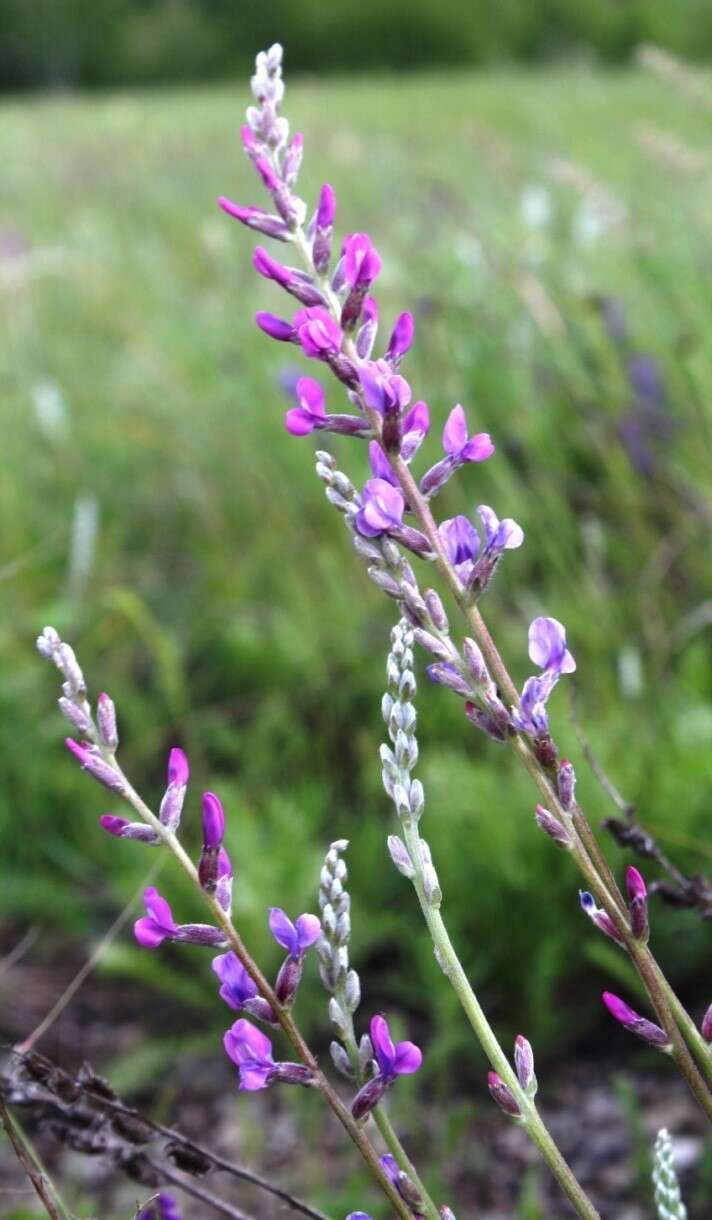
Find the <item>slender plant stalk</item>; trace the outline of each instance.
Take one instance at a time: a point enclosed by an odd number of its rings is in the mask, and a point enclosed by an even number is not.
[[[17,1159],[51,1220],[72,1220],[57,1191],[38,1160],[25,1135],[10,1113],[2,1096],[0,1094],[0,1122],[13,1148]]]
[[[441,914],[427,899],[423,883],[423,859],[420,838],[415,824],[410,819],[401,819],[405,841],[416,871],[413,881],[420,905],[434,945],[439,963],[455,992],[468,1019],[491,1065],[507,1086],[518,1104],[521,1114],[521,1123],[574,1207],[578,1215],[586,1220],[601,1220],[598,1212],[578,1182],[548,1131],[536,1108],[535,1103],[522,1088],[471,986],[451,940]]]
[[[103,757],[121,779],[126,800],[156,833],[173,854],[181,867],[201,894],[211,913],[214,922],[223,932],[230,949],[235,954],[257,986],[260,993],[272,1007],[286,1036],[299,1058],[312,1072],[313,1084],[353,1141],[381,1189],[388,1198],[395,1212],[405,1220],[412,1220],[410,1210],[382,1168],[376,1151],[363,1128],[353,1117],[321,1070],[316,1059],[301,1034],[291,1013],[279,1003],[273,989],[245,946],[230,917],[223,909],[216,898],[202,889],[196,867],[175,835],[165,827],[131,785],[112,753],[102,748]]]
[[[573,855],[593,893],[621,932],[627,949],[662,1026],[669,1038],[675,1063],[699,1104],[712,1122],[712,1095],[691,1054],[684,1036],[692,1023],[691,1017],[679,1024],[668,999],[669,985],[660,983],[663,976],[650,950],[632,938],[625,914],[625,902],[583,810],[577,805],[572,819],[575,831]],[[391,465],[407,503],[432,549],[438,571],[468,623],[470,629],[502,694],[516,707],[519,702],[518,692],[478,607],[469,600],[448,557],[427,500],[421,492],[407,464],[402,457],[387,450],[382,441],[382,421],[378,412],[369,408],[361,396],[362,408]],[[555,789],[545,769],[519,733],[511,738],[515,753],[527,770],[552,812],[566,825],[567,819]],[[297,227],[293,235],[293,241],[335,320],[340,322],[340,305],[325,275],[320,275],[314,266],[310,246],[302,227]],[[705,1056],[707,1078],[712,1072],[712,1055],[708,1047],[703,1051],[695,1038],[696,1054]],[[345,339],[344,351],[357,367],[361,363],[352,340]],[[684,1011],[678,999],[675,1012]]]

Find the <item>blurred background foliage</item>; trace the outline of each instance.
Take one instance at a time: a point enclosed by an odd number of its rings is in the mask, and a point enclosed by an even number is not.
[[[384,840],[393,823],[379,780],[380,704],[392,607],[369,583],[313,473],[313,443],[288,437],[280,424],[298,354],[255,331],[252,312],[283,303],[249,266],[254,240],[215,209],[220,191],[249,203],[259,198],[236,139],[246,88],[7,101],[0,130],[0,284],[6,321],[0,351],[3,439],[0,653],[0,831],[6,860],[0,911],[10,930],[39,929],[34,959],[54,960],[74,940],[86,951],[144,879],[154,857],[139,846],[110,839],[96,825],[113,801],[77,771],[63,749],[55,675],[34,653],[34,635],[50,621],[76,646],[94,690],[109,689],[119,706],[124,764],[147,799],[160,800],[169,746],[188,749],[194,777],[184,822],[188,845],[197,846],[200,789],[217,790],[229,811],[238,925],[269,968],[278,962],[266,932],[266,906],[313,910],[320,861],[330,839],[349,838],[355,960],[364,980],[364,1017],[380,1008],[405,1014],[411,1035],[426,1042],[432,1090],[450,1088],[442,1067],[460,1054],[459,1081],[479,1085],[483,1064],[441,979],[406,883],[387,861]],[[527,677],[526,625],[537,612],[563,619],[578,661],[579,713],[602,762],[680,868],[709,870],[710,578],[712,155],[705,104],[639,70],[607,76],[572,68],[546,73],[455,74],[298,84],[288,90],[288,114],[306,134],[305,194],[312,200],[325,177],[337,187],[340,231],[369,230],[385,258],[378,294],[385,326],[405,305],[415,310],[418,338],[405,370],[436,421],[420,467],[436,459],[440,426],[454,401],[464,401],[472,425],[494,434],[497,457],[455,479],[437,506],[443,517],[485,502],[523,524],[526,546],[508,557],[483,607],[518,681]],[[637,989],[620,954],[579,915],[574,870],[533,825],[534,794],[508,754],[473,731],[457,698],[421,677],[419,771],[428,792],[425,826],[445,887],[445,911],[466,965],[503,1037],[525,1029],[543,1056],[584,1055],[610,1035],[598,996],[613,978],[632,1001]],[[147,955],[124,933],[99,968],[192,1006],[207,1047],[225,1025],[206,957],[177,948]],[[654,905],[654,947],[697,1014],[710,1001],[702,971],[708,938],[696,915]],[[583,764],[568,718],[568,679],[552,700],[557,733],[579,769],[581,795],[595,822],[613,811]],[[105,1065],[128,1085],[177,1055],[178,1033]],[[160,882],[179,919],[201,918],[194,898],[166,864]],[[323,1003],[313,978],[299,1001],[306,1023],[326,1037]],[[358,443],[329,442],[354,478],[367,471]]]
[[[479,0],[348,0],[329,6],[321,0],[149,0],[3,0],[3,38],[0,44],[0,88],[11,89],[39,86],[98,86],[225,77],[251,69],[255,49],[278,39],[289,46],[291,69],[314,72],[451,65],[475,65],[506,61],[543,62],[573,57],[619,63],[627,61],[638,44],[649,41],[695,59],[708,59],[712,53],[712,11],[706,0],[602,0],[501,0],[495,5]]]

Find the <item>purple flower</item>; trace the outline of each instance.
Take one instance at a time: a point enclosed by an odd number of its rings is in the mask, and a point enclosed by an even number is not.
[[[362,495],[363,503],[356,517],[357,530],[365,537],[376,537],[389,532],[401,525],[405,507],[405,503],[400,490],[384,478],[372,478],[365,484]]]
[[[302,377],[297,383],[296,392],[299,406],[291,409],[285,414],[285,427],[289,433],[296,436],[305,435],[317,428],[322,428],[326,417],[324,391],[319,383],[308,377]]]
[[[382,1015],[376,1015],[371,1019],[370,1030],[371,1040],[380,1074],[387,1083],[392,1082],[399,1075],[416,1073],[422,1064],[422,1053],[416,1045],[409,1041],[404,1041],[394,1045],[387,1020]]]
[[[474,570],[474,565],[480,551],[480,537],[472,522],[462,514],[442,522],[438,531],[448,557],[464,587],[468,587]]]
[[[360,233],[349,235],[344,241],[342,251],[344,262],[344,273],[346,282],[353,288],[370,285],[379,275],[381,268],[381,260],[368,235]]]
[[[316,218],[316,226],[320,229],[327,229],[332,227],[335,219],[336,203],[336,197],[332,186],[328,183],[323,185],[320,194]]]
[[[174,939],[178,934],[179,926],[175,923],[169,903],[160,895],[155,887],[148,887],[144,892],[144,903],[147,911],[147,915],[138,919],[133,926],[136,939],[144,948],[156,948],[166,939]]]
[[[417,452],[429,431],[430,425],[429,409],[426,402],[418,400],[402,419],[400,428],[401,432],[400,452],[405,462],[410,462]]]
[[[371,1042],[378,1067],[377,1073],[363,1085],[354,1098],[351,1108],[353,1116],[358,1120],[363,1119],[381,1100],[387,1088],[391,1086],[399,1075],[415,1073],[421,1067],[422,1055],[420,1049],[411,1042],[405,1041],[394,1045],[390,1035],[388,1023],[383,1016],[377,1015],[372,1018],[370,1029]]]
[[[273,1074],[275,1066],[270,1039],[250,1022],[243,1018],[236,1021],[224,1036],[224,1044],[227,1054],[239,1068],[241,1091],[256,1091],[267,1087]]]
[[[295,314],[293,322],[301,346],[308,357],[324,360],[339,354],[343,338],[343,332],[326,309],[320,306],[300,310]]]
[[[372,296],[366,296],[361,313],[361,326],[357,333],[355,341],[358,356],[362,359],[368,360],[371,356],[378,329],[379,312],[377,302]]]
[[[494,447],[488,433],[478,433],[469,438],[464,408],[458,403],[450,413],[444,427],[442,439],[444,449],[447,455],[461,462],[477,462],[485,460],[494,453]]]
[[[176,925],[169,903],[158,892],[154,887],[148,887],[144,892],[144,903],[148,914],[138,919],[134,925],[134,934],[139,944],[146,948],[154,949],[167,939],[174,940],[216,948],[225,945],[224,935],[218,928],[204,924],[192,924]]]
[[[229,1007],[237,1011],[244,1010],[254,1017],[272,1025],[278,1024],[275,1014],[270,1004],[258,992],[257,986],[235,954],[229,951],[214,958],[211,965],[221,984],[219,995]]]
[[[188,758],[182,749],[178,748],[172,748],[169,755],[167,779],[169,784],[185,787],[189,781],[190,772]]]
[[[331,247],[332,231],[336,207],[335,193],[329,184],[324,184],[320,193],[319,201],[314,223],[314,234],[312,246],[312,258],[316,271],[322,274],[326,272],[331,258]]]
[[[465,589],[475,585],[480,592],[486,588],[504,551],[519,547],[524,539],[523,530],[511,519],[500,520],[488,505],[480,505],[477,510],[482,523],[485,541],[482,548],[480,536],[469,519],[461,515],[443,522],[438,529],[448,557]]]
[[[701,1032],[703,1037],[707,1042],[712,1043],[712,1004],[709,1005],[701,1024]]]
[[[321,930],[321,925],[318,917],[312,914],[302,914],[293,923],[281,908],[271,908],[269,915],[269,927],[274,938],[280,946],[286,950],[290,957],[301,958],[319,937]]]
[[[312,1082],[312,1071],[304,1065],[286,1062],[274,1063],[271,1040],[247,1020],[241,1017],[224,1035],[224,1044],[227,1054],[239,1068],[240,1078],[240,1089],[244,1091],[257,1091],[277,1080],[287,1083],[307,1085]]]
[[[484,461],[494,454],[494,446],[488,433],[480,433],[469,437],[464,409],[458,403],[450,413],[445,424],[442,437],[445,458],[426,472],[421,481],[420,488],[424,495],[431,497],[444,486],[452,475],[465,463]]]
[[[285,428],[293,436],[304,436],[315,430],[322,430],[351,435],[365,436],[372,435],[372,428],[363,417],[343,414],[327,415],[324,408],[325,398],[323,389],[319,383],[309,377],[302,377],[296,383],[296,394],[299,405],[286,412],[285,419]]]
[[[603,1001],[610,1014],[625,1028],[639,1036],[650,1045],[668,1052],[671,1048],[668,1036],[663,1029],[638,1014],[621,999],[610,992],[603,992],[602,997]]]
[[[537,738],[548,734],[548,718],[545,705],[560,675],[576,671],[575,659],[566,646],[566,632],[562,624],[556,619],[538,616],[531,624],[529,630],[529,655],[531,660],[542,668],[542,674],[538,677],[530,677],[524,685],[519,708],[512,711],[512,721],[516,729]]]
[[[255,998],[258,994],[257,986],[233,951],[217,956],[213,959],[211,965],[221,984],[219,995],[232,1009],[239,1010],[245,1006],[245,1002]]]
[[[361,370],[359,376],[366,406],[384,416],[398,415],[411,400],[411,389],[407,381],[399,375],[394,373],[386,361],[379,360],[365,365]]]

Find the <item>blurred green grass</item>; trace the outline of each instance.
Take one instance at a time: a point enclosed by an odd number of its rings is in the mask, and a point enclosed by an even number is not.
[[[168,746],[180,742],[190,752],[194,781],[185,821],[194,844],[200,788],[218,790],[229,809],[238,923],[271,965],[264,909],[278,903],[293,913],[314,907],[319,861],[331,838],[349,837],[355,960],[365,981],[364,1012],[403,1008],[434,1069],[470,1044],[383,841],[392,824],[378,773],[379,705],[392,608],[368,582],[312,472],[312,444],[284,434],[279,376],[296,363],[295,349],[273,346],[253,328],[253,311],[283,304],[250,270],[251,237],[216,211],[216,195],[259,201],[236,139],[247,91],[237,88],[5,102],[0,129],[0,298],[3,304],[0,613],[0,830],[6,869],[0,911],[12,925],[38,924],[49,953],[68,935],[92,942],[150,867],[144,851],[101,834],[95,820],[112,802],[77,773],[62,748],[54,676],[32,650],[36,632],[51,621],[75,644],[95,691],[108,688],[119,705],[125,766],[145,795],[159,800]],[[709,488],[712,452],[711,147],[706,112],[640,72],[567,71],[299,83],[288,90],[288,114],[306,136],[305,189],[310,199],[325,178],[337,187],[340,232],[368,229],[385,257],[379,297],[385,324],[404,306],[416,311],[419,340],[405,370],[436,419],[429,458],[447,409],[458,399],[499,445],[494,461],[463,473],[441,498],[443,517],[485,502],[522,523],[527,544],[507,561],[483,607],[518,680],[527,676],[526,627],[538,611],[563,619],[578,661],[579,711],[599,757],[680,867],[708,869],[711,706]],[[533,826],[533,793],[506,754],[472,732],[455,698],[420,683],[420,773],[428,792],[425,828],[444,882],[446,913],[468,969],[502,1031],[526,1030],[542,1050],[584,1049],[602,1024],[597,993],[624,965],[578,915],[575,872]],[[170,949],[157,961],[123,938],[103,967],[205,1006],[200,1020],[220,1025],[207,961]],[[655,907],[655,946],[692,1005],[702,1008],[705,935],[694,916]],[[625,365],[635,351],[659,360],[666,389],[661,418],[634,404]],[[595,821],[612,812],[579,758],[562,683],[553,707],[558,735],[579,766],[580,791]],[[181,919],[199,917],[192,897],[166,866],[160,883]],[[674,170],[662,129],[702,155],[701,167]],[[620,301],[629,335],[617,344],[606,331],[600,303]],[[335,440],[331,447],[352,475],[365,474],[363,451]],[[306,1018],[324,1022],[316,989],[304,989]],[[623,447],[620,427],[630,418],[638,439]],[[479,1079],[482,1064],[474,1051],[462,1073]],[[85,545],[97,510],[96,548]]]

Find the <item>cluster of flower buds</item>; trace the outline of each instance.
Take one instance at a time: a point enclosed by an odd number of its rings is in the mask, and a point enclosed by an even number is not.
[[[675,1168],[672,1142],[667,1130],[663,1128],[659,1131],[655,1142],[652,1175],[656,1208],[659,1220],[687,1220],[687,1210],[683,1202]]]
[[[562,674],[567,674],[576,671],[576,661],[566,645],[566,634],[564,626],[557,619],[546,617],[537,617],[531,624],[529,630],[529,657],[542,671],[540,675],[531,677],[525,682],[519,706],[512,709],[512,723],[517,730],[530,736],[539,761],[546,766],[552,766],[556,760],[556,751],[550,736],[546,704],[553,689]]]
[[[361,1002],[361,986],[358,974],[350,965],[349,946],[351,935],[350,896],[346,887],[349,872],[342,854],[348,846],[348,840],[340,839],[330,845],[320,872],[318,899],[321,916],[321,937],[316,946],[321,980],[329,996],[329,1017],[338,1038],[330,1043],[330,1053],[336,1069],[348,1079],[362,1079],[374,1053],[368,1035],[364,1035],[357,1046],[353,1017]]]
[[[526,1096],[531,1099],[535,1097],[538,1086],[534,1068],[534,1056],[532,1046],[523,1035],[518,1035],[515,1040],[514,1049],[514,1065],[518,1083]],[[523,1116],[521,1107],[513,1092],[497,1072],[491,1070],[488,1074],[488,1087],[490,1094],[502,1111],[512,1118],[521,1120]]]
[[[393,1044],[388,1023],[384,1016],[378,1015],[372,1018],[370,1025],[370,1039],[375,1059],[376,1069],[375,1073],[360,1089],[353,1100],[351,1110],[355,1119],[363,1120],[382,1099],[387,1089],[394,1083],[398,1076],[412,1074],[418,1071],[422,1062],[422,1053],[416,1045],[409,1041]]]

